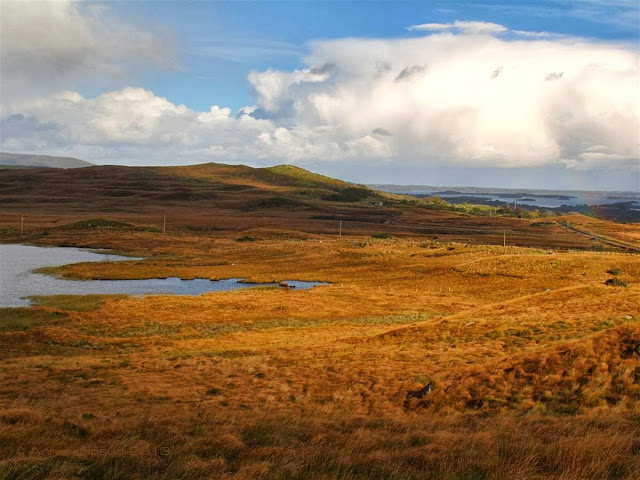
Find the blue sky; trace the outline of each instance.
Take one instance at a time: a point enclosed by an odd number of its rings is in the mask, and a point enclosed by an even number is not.
[[[331,0],[237,1],[143,1],[127,2],[93,2],[108,6],[111,14],[163,36],[175,48],[179,64],[171,71],[155,70],[139,76],[140,85],[151,89],[157,94],[199,110],[208,109],[211,104],[223,104],[235,110],[253,102],[246,78],[250,71],[271,69],[288,70],[302,67],[308,41],[349,37],[382,38],[415,37],[422,33],[407,31],[410,25],[432,22],[443,23],[459,20],[478,20],[505,25],[514,30],[557,33],[599,39],[637,43],[639,38],[637,1],[564,1],[560,0],[487,2],[455,1],[380,1],[374,0],[352,1]],[[90,85],[83,85],[81,90],[88,94],[99,93]]]
[[[100,1],[80,0],[24,1],[4,0],[0,5],[1,118],[0,147],[3,151],[72,156],[100,164],[151,165],[193,164],[210,161],[258,166],[288,163],[358,182],[569,189],[639,190],[640,75],[638,71],[639,9],[637,0],[449,1]]]

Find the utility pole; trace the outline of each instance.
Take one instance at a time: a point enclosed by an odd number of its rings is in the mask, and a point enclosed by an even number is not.
[[[339,237],[341,237],[342,233],[342,220],[340,220],[339,223]]]
[[[24,234],[24,216],[21,216],[21,235]]]
[[[506,231],[503,231],[503,247],[506,247]]]
[[[166,234],[166,216],[163,216],[163,234]]]

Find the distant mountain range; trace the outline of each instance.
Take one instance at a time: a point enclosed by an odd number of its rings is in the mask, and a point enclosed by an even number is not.
[[[33,167],[66,168],[79,168],[91,166],[94,164],[78,159],[69,157],[58,157],[43,155],[24,154],[0,152],[0,167],[24,168]]]

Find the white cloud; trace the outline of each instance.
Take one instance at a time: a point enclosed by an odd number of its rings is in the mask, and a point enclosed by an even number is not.
[[[276,161],[294,162],[311,159],[337,160],[356,157],[361,158],[389,154],[384,144],[364,133],[360,135],[344,135],[338,127],[284,128],[269,120],[259,120],[251,116],[252,108],[246,107],[236,119],[229,108],[212,106],[208,112],[196,112],[183,105],[177,105],[146,90],[137,88],[126,88],[88,99],[72,91],[21,102],[14,112],[4,118],[2,124],[2,147],[5,151],[38,152],[81,157],[99,163],[152,164],[186,164],[208,161],[218,161],[266,164]]]
[[[448,30],[453,28],[453,23],[426,23],[422,24],[412,25],[408,27],[407,26],[407,30],[412,31],[439,31]]]
[[[442,33],[447,32],[475,35],[490,35],[509,34],[516,37],[537,38],[562,38],[568,36],[566,35],[541,31],[512,30],[503,25],[491,22],[471,21],[456,21],[449,23],[427,23],[408,26],[407,31]]]
[[[470,21],[457,21],[450,23],[430,23],[414,25],[406,28],[411,31],[437,31],[437,32],[454,30],[471,34],[490,34],[501,33],[507,31],[506,27],[502,25],[490,22]]]
[[[624,158],[638,161],[638,120],[639,116],[637,52],[622,46],[575,39],[503,39],[484,34],[485,30],[476,27],[473,33],[440,33],[418,38],[387,40],[347,39],[314,43],[308,59],[309,68],[293,72],[269,71],[251,74],[250,81],[257,94],[257,106],[279,122],[299,128],[316,128],[320,126],[339,126],[342,132],[359,138],[379,128],[394,133],[386,138],[376,137],[396,162],[498,166],[534,166],[554,164],[576,165],[573,161],[596,144],[604,146],[613,166]],[[332,67],[322,78],[310,78],[314,65]]]
[[[557,34],[553,34],[549,32],[543,31],[539,32],[520,30],[510,30],[513,34],[525,37],[542,38],[557,37],[555,38],[564,37],[564,35]]]
[[[156,164],[214,161],[260,164],[283,162],[320,165],[348,163],[357,166],[385,163],[398,167],[548,167],[587,170],[605,167],[637,170],[639,141],[638,52],[625,46],[565,38],[500,38],[490,34],[504,31],[484,22],[455,22],[438,33],[416,38],[386,39],[344,39],[311,43],[305,68],[288,72],[272,69],[248,75],[256,103],[233,114],[229,108],[214,106],[200,113],[141,89],[125,88],[90,99],[72,92],[17,101],[4,111],[2,150],[75,156],[100,163]]]

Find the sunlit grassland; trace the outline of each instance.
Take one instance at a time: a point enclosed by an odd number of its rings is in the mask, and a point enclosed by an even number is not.
[[[165,295],[142,297],[105,296],[41,298],[39,307],[0,310],[0,478],[272,478],[329,479],[348,478],[407,479],[634,479],[640,476],[640,267],[638,255],[484,246],[416,239],[322,238],[238,242],[234,239],[142,234],[115,236],[103,245],[144,254],[145,260],[67,266],[51,271],[72,278],[242,278],[258,282],[277,282],[288,279],[332,282],[303,292],[279,287],[179,297]],[[422,397],[407,395],[430,384],[434,389]],[[605,285],[611,277],[622,279],[627,287]]]

